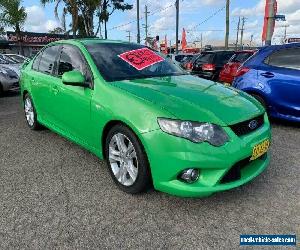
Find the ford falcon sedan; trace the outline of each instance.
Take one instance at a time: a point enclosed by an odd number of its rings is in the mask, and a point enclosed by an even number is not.
[[[217,83],[189,75],[181,69],[169,59],[147,47],[142,45],[115,41],[95,39],[75,39],[51,43],[41,50],[32,61],[23,65],[20,84],[26,120],[30,129],[37,130],[43,125],[85,148],[107,162],[109,171],[115,183],[121,190],[133,194],[143,192],[152,186],[157,190],[184,197],[205,197],[217,192],[234,188],[246,183],[262,173],[269,163],[270,125],[264,109],[260,103],[246,93]]]

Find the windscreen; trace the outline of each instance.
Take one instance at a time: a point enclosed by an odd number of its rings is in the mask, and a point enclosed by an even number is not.
[[[169,59],[162,55],[144,46],[136,44],[108,43],[96,43],[94,44],[87,44],[86,46],[103,78],[107,81],[114,81],[153,77],[172,76],[187,74]]]

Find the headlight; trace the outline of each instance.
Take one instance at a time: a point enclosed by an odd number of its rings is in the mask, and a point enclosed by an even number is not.
[[[7,74],[7,71],[5,69],[1,68],[0,69],[0,73],[3,74]]]
[[[209,123],[205,123],[186,121],[158,118],[158,123],[161,129],[165,132],[172,135],[184,138],[196,143],[207,142],[214,146],[221,146],[225,144],[229,139],[227,134],[222,127],[214,124]]]

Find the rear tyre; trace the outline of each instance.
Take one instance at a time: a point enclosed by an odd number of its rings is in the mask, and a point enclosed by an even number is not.
[[[251,94],[252,98],[253,97],[258,101],[259,101],[264,108],[267,109],[267,105],[264,99],[260,96],[256,94]]]
[[[131,194],[135,194],[140,193],[146,191],[149,187],[151,183],[151,177],[148,160],[145,152],[143,147],[141,143],[135,134],[127,127],[121,124],[117,124],[108,133],[105,143],[105,158],[106,158],[110,173],[114,181],[120,189],[126,192]]]
[[[37,115],[36,110],[33,103],[32,99],[28,93],[24,95],[24,108],[25,116],[27,124],[28,125],[30,129],[35,130],[39,130],[41,127],[37,120]]]

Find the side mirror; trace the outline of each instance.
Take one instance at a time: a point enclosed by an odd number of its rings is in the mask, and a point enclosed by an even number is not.
[[[62,76],[62,80],[63,84],[68,85],[74,86],[87,87],[90,85],[86,83],[85,78],[81,72],[74,70],[75,71],[71,71],[65,72]]]

